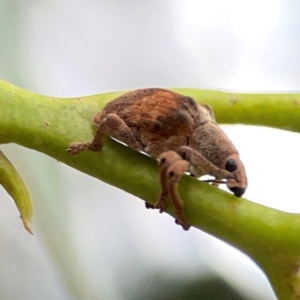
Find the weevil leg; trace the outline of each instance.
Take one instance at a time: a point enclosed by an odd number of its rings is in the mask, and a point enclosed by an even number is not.
[[[225,178],[227,179],[230,178],[234,178],[234,175],[224,169],[219,168],[205,158],[202,154],[195,150],[187,146],[182,146],[179,148],[179,152],[184,154],[187,160],[190,161],[191,165],[197,167],[197,169],[201,170],[201,173],[207,175],[211,175],[215,177],[216,179],[217,184],[217,180]]]
[[[191,227],[185,217],[183,210],[184,204],[179,194],[178,189],[178,184],[182,176],[189,168],[190,164],[188,161],[184,160],[177,160],[169,167],[167,171],[169,190],[170,195],[175,209],[176,219],[176,223],[182,226],[184,230],[187,230]]]
[[[66,151],[68,154],[75,155],[83,151],[91,149],[91,146],[92,142],[72,142],[69,146]]]
[[[75,155],[85,150],[101,151],[103,146],[103,141],[105,136],[111,136],[122,142],[126,143],[129,147],[134,149],[138,151],[143,151],[143,146],[136,140],[132,131],[128,126],[116,113],[111,113],[104,117],[100,123],[96,134],[92,142],[75,142],[70,144],[68,150],[67,148],[67,153]]]
[[[167,199],[169,192],[169,185],[167,172],[170,166],[174,164],[174,162],[181,160],[182,160],[181,156],[176,153],[176,152],[172,151],[168,151],[163,153],[158,157],[160,168],[160,176],[161,190],[157,201],[154,205],[155,208],[159,208],[161,213],[167,209],[168,204]]]
[[[212,185],[216,187],[219,187],[220,184],[225,182],[221,181],[221,178],[216,177],[215,180],[212,181]]]
[[[118,115],[114,113],[110,113],[103,119],[100,125],[96,135],[92,143],[91,147],[93,151],[101,151],[103,144],[104,137],[108,135],[115,138],[120,141],[125,143],[131,148],[138,151],[142,151],[143,147],[136,139],[132,131],[129,127]]]
[[[166,151],[159,155],[157,161],[158,159],[158,164],[160,168],[160,176],[161,190],[160,190],[158,198],[155,204],[153,205],[146,202],[146,208],[153,208],[160,209],[161,213],[167,209],[168,205],[167,196],[168,198],[169,191],[168,180],[167,171],[170,166],[176,161],[178,160],[182,160],[181,156],[179,156],[176,152],[172,151]]]
[[[212,183],[212,185],[216,186],[217,187],[221,184],[225,184],[228,182],[215,178],[217,179],[211,179],[203,180],[203,182]]]

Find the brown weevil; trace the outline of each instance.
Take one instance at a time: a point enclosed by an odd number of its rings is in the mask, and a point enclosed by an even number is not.
[[[215,177],[215,184],[226,178],[227,187],[238,197],[243,195],[247,187],[247,178],[243,164],[240,159],[238,151],[216,122],[213,111],[210,106],[203,104],[197,104],[191,97],[182,95],[168,90],[157,88],[146,88],[129,92],[108,103],[103,109],[94,116],[93,121],[98,129],[92,142],[72,142],[66,152],[75,155],[84,150],[102,151],[104,136],[110,136],[126,144],[137,151],[143,151],[158,160],[160,171],[161,192],[154,206],[146,203],[146,207],[157,208],[162,212],[167,209],[167,197],[170,196],[174,206],[176,215],[176,222],[186,230],[190,227],[183,213],[183,203],[178,192],[178,184],[181,177],[185,172],[189,172],[192,176],[199,177],[205,175],[211,175]]]

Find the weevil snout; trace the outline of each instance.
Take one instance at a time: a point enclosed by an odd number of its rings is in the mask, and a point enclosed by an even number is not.
[[[236,197],[241,197],[245,192],[246,188],[240,187],[234,187],[230,188],[230,189],[234,194]]]
[[[233,178],[227,178],[227,188],[234,193],[236,197],[241,197],[244,193],[247,187],[247,178],[244,166],[239,157],[239,154],[236,148],[223,131],[215,122],[211,121],[204,124],[195,129],[189,141],[189,147],[194,149],[201,153],[205,158],[221,170],[225,170],[229,172],[233,175]]]
[[[231,157],[227,159],[225,165],[225,169],[230,172],[234,175],[234,178],[228,178],[227,181],[227,186],[229,190],[233,192],[236,197],[240,197],[245,193],[247,186],[247,177],[245,171],[244,165],[243,164],[238,156],[239,155],[232,155]]]

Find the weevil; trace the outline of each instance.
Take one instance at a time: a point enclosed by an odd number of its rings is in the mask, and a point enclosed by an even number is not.
[[[142,151],[157,159],[159,164],[161,189],[157,202],[153,205],[146,203],[146,208],[157,208],[162,212],[166,210],[168,205],[167,199],[169,194],[174,206],[176,217],[176,223],[181,225],[187,231],[190,226],[185,217],[183,210],[184,204],[178,192],[178,184],[182,175],[186,172],[197,178],[203,175],[211,175],[215,177],[214,184],[216,185],[226,178],[227,187],[238,197],[243,195],[247,187],[247,178],[244,166],[234,145],[218,125],[211,107],[205,104],[197,104],[193,98],[168,90],[157,88],[146,88],[132,91],[125,94],[108,103],[104,108],[93,117],[93,122],[97,127],[96,135],[91,142],[74,142],[70,144],[67,153],[75,155],[85,150],[102,151],[104,136],[110,136],[126,144],[131,148],[137,151]]]

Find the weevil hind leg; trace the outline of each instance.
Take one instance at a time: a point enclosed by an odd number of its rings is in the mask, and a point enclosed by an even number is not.
[[[67,150],[66,151],[68,154],[75,155],[83,151],[91,149],[91,146],[92,142],[72,142],[69,146]]]
[[[99,123],[97,132],[92,142],[75,142],[70,144],[66,152],[74,155],[86,150],[101,151],[103,146],[103,141],[105,136],[111,136],[125,143],[131,148],[138,151],[142,151],[143,147],[136,139],[132,131],[128,126],[118,115],[114,113],[110,113],[102,119],[103,120]],[[96,121],[99,122],[98,118]]]
[[[99,126],[97,133],[94,138],[92,142],[91,149],[94,151],[101,151],[103,145],[103,141],[105,136],[110,136],[126,144],[131,148],[138,151],[142,151],[143,147],[136,139],[131,129],[118,115],[114,113],[110,113],[102,120]]]

